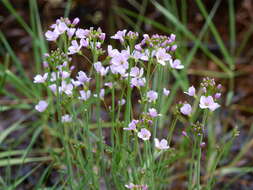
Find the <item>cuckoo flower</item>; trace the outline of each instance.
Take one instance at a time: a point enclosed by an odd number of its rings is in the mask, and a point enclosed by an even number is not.
[[[148,111],[148,115],[153,118],[160,116],[162,115],[158,114],[156,109],[154,108],[149,108]]]
[[[48,86],[55,95],[57,92],[57,85],[56,84],[52,84]]]
[[[48,42],[49,41],[56,41],[59,35],[57,32],[48,30],[45,34],[45,36]]]
[[[188,116],[191,114],[192,110],[192,108],[190,104],[186,103],[187,104],[182,104],[184,105],[180,108],[180,112],[185,115],[189,115]]]
[[[76,40],[72,40],[74,41],[71,41],[71,45],[68,49],[68,54],[71,55],[79,52],[82,46],[81,44],[80,46]]]
[[[123,130],[136,130],[136,125],[138,124],[139,120],[132,120],[129,124],[127,128],[123,128]]]
[[[159,139],[155,138],[154,140],[155,142],[155,146],[156,148],[161,150],[165,150],[170,148],[166,139],[162,139],[159,143]]]
[[[82,71],[79,71],[77,76],[76,77],[79,82],[84,83],[88,82],[92,79],[88,77],[87,77],[86,73]]]
[[[46,101],[42,100],[40,101],[39,102],[35,107],[36,110],[40,112],[44,112],[48,106],[48,103]]]
[[[47,80],[48,74],[49,73],[45,73],[42,77],[42,75],[36,75],[34,78],[34,83],[43,83]]]
[[[131,67],[130,76],[136,78],[141,78],[142,77],[144,72],[143,68],[139,69],[138,67],[133,67],[132,69]]]
[[[131,83],[131,87],[135,87],[133,86],[139,87],[144,86],[146,82],[145,78],[132,78],[130,82]]]
[[[184,67],[181,63],[181,61],[177,59],[176,60],[172,61],[174,60],[170,60],[170,65],[172,68],[179,69],[183,69]]]
[[[163,48],[159,48],[157,51],[155,56],[156,56],[158,63],[159,63],[164,66],[166,65],[166,61],[167,61],[171,60],[171,56],[167,53],[166,54],[166,50]]]
[[[208,108],[210,111],[214,111],[216,109],[220,107],[220,105],[218,103],[214,102],[214,100],[212,96],[207,96],[207,97],[205,96],[201,96],[200,101],[200,105],[199,103],[200,108],[204,109]]]
[[[148,91],[147,94],[148,102],[152,102],[156,100],[158,97],[158,93],[152,90],[150,91]]]
[[[59,89],[60,92],[64,92],[65,94],[69,96],[72,95],[73,85],[70,83],[66,83],[66,81],[62,81],[61,86]]]
[[[168,90],[165,88],[163,88],[163,93],[166,97],[167,96],[170,94],[170,90]]]
[[[122,44],[124,41],[124,40],[127,30],[121,30],[123,31],[118,31],[115,35],[111,36],[112,39],[116,39],[120,41]]]
[[[191,86],[186,93],[185,91],[184,93],[190,96],[195,96],[196,91],[194,87],[195,86]]]
[[[67,32],[68,27],[65,22],[59,21],[55,26],[55,32],[59,33],[57,34],[63,34],[66,30]]]
[[[138,131],[138,137],[145,141],[150,139],[151,135],[150,131],[144,128],[143,127],[140,131],[139,133]]]
[[[95,64],[94,62],[94,67],[97,72],[102,76],[104,76],[108,73],[109,69],[109,67],[106,67],[106,68],[102,66],[102,63],[100,62],[96,62]]]
[[[80,92],[79,90],[81,97],[80,95],[79,99],[84,100],[86,101],[90,96],[91,95],[91,91],[89,90],[86,91],[82,90]]]

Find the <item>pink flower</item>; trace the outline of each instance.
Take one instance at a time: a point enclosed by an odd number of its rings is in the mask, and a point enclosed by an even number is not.
[[[156,137],[154,140],[155,142],[155,146],[157,149],[164,150],[171,148],[170,147],[168,144],[167,140],[166,139],[162,139],[159,143],[159,141]]]
[[[171,56],[167,53],[166,54],[166,50],[162,48],[159,48],[156,53],[156,57],[158,62],[159,63],[164,66],[166,65],[166,62],[164,61],[168,61],[171,60]]]
[[[149,108],[148,111],[148,115],[153,118],[160,116],[162,115],[158,114],[156,109],[154,108]]]
[[[72,121],[72,117],[68,114],[64,115],[63,115],[61,120],[63,124],[64,123],[67,123]]]
[[[68,26],[64,23],[66,22],[61,22],[60,20],[59,24],[58,22],[55,28],[55,32],[59,33],[57,34],[63,34],[66,30],[67,32]]]
[[[77,25],[80,21],[80,19],[76,17],[73,21],[72,23],[73,25]]]
[[[190,115],[192,110],[191,105],[187,103],[188,104],[182,104],[184,105],[180,108],[180,112],[185,115],[189,115],[188,116]]]
[[[51,84],[53,85],[49,85],[49,87],[54,94],[58,93],[57,92],[57,85],[55,84]]]
[[[214,97],[210,96],[205,97],[207,96],[201,96],[200,101],[200,105],[199,103],[200,108],[204,109],[208,108],[210,111],[214,111],[216,109],[220,107],[220,105],[218,103],[214,102],[213,98]]]
[[[59,89],[60,92],[64,92],[65,94],[69,96],[72,95],[73,85],[70,83],[67,84],[66,81],[62,81],[61,86]]]
[[[217,93],[214,95],[215,99],[219,99],[221,97],[221,93]]]
[[[108,53],[108,56],[113,57],[118,54],[119,54],[119,51],[117,49],[113,49],[111,45],[108,45],[107,49]]]
[[[83,83],[77,80],[76,82],[74,79],[71,79],[71,83],[76,87],[81,86]]]
[[[70,39],[71,39],[75,33],[76,29],[74,28],[70,28],[67,30],[67,34],[69,38]]]
[[[131,183],[127,184],[124,186],[128,189],[132,189],[135,188],[135,184]]]
[[[62,79],[66,79],[66,78],[70,77],[70,73],[66,71],[61,71],[63,72],[60,72]]]
[[[82,46],[83,45],[78,45],[77,41],[76,40],[72,40],[74,41],[71,41],[71,45],[68,49],[68,54],[71,55],[79,52]]]
[[[42,77],[42,75],[36,75],[34,78],[34,83],[43,83],[47,80],[48,74],[49,73],[45,73]]]
[[[116,53],[112,58],[110,64],[111,62],[110,70],[111,68],[112,73],[116,74],[118,73],[122,75],[124,75],[129,66],[128,61],[129,56],[130,56],[129,52],[125,50],[124,52],[124,50],[120,53]]]
[[[139,134],[137,134],[139,138],[140,138],[145,141],[150,139],[151,135],[150,131],[144,128],[142,128],[140,132],[137,133]]]
[[[79,82],[84,83],[88,82],[92,79],[88,77],[87,76],[85,73],[86,72],[80,71],[79,70],[77,77],[76,77]]]
[[[102,99],[103,100],[105,95],[105,91],[106,90],[102,89],[101,88],[99,96],[101,100]]]
[[[170,94],[170,90],[168,90],[165,88],[163,88],[163,93],[166,97],[167,96]]]
[[[46,101],[42,100],[40,101],[39,102],[35,107],[36,110],[40,112],[44,112],[48,106],[48,103]]]
[[[176,45],[172,45],[170,49],[171,51],[175,51],[177,49],[177,45],[175,44]]]
[[[89,42],[88,38],[84,39],[81,39],[80,41],[80,45],[83,47],[88,47],[89,43]]]
[[[158,93],[152,90],[150,91],[148,91],[147,94],[148,102],[150,102],[155,101],[158,97]]]
[[[79,91],[81,96],[80,95],[79,99],[84,100],[86,101],[90,96],[91,95],[91,91],[90,90],[86,91],[83,90]]]
[[[112,82],[108,82],[103,84],[105,85],[103,86],[106,86],[110,88],[114,87],[113,86],[113,83]]]
[[[143,68],[139,69],[138,67],[133,67],[132,69],[131,67],[130,75],[131,77],[140,78],[142,77],[144,72]]]
[[[182,135],[186,137],[187,135],[186,131],[182,131]]]
[[[86,30],[78,28],[76,31],[76,37],[82,39],[82,38],[86,38],[87,35],[90,31],[86,29]]]
[[[48,30],[45,34],[46,40],[49,41],[56,41],[59,35],[59,34],[53,31]]]
[[[106,68],[102,66],[101,62],[96,62],[95,64],[94,62],[94,67],[97,72],[102,76],[104,76],[108,73],[109,69],[109,67],[106,67]]]
[[[195,96],[195,91],[196,91],[194,87],[195,86],[191,86],[186,93],[185,91],[184,93],[190,96]]]
[[[184,67],[181,63],[181,61],[177,59],[176,60],[172,61],[174,60],[170,60],[170,65],[172,68],[179,69],[183,69]]]
[[[110,37],[113,39],[118,39],[122,44],[124,42],[124,38],[126,34],[127,30],[121,30],[123,31],[119,31],[114,35]]]
[[[136,130],[136,125],[138,124],[139,120],[132,120],[130,124],[129,122],[128,128],[123,128],[123,130]]]
[[[145,78],[132,78],[130,84],[131,82],[131,87],[135,87],[133,86],[139,87],[144,86],[146,82]]]

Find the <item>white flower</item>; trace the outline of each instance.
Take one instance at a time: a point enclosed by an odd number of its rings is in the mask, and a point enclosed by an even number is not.
[[[67,84],[66,81],[62,81],[61,86],[59,89],[60,92],[64,92],[65,94],[69,96],[72,95],[73,85],[71,83]]]
[[[140,132],[137,133],[139,134],[137,134],[139,138],[140,138],[145,141],[150,139],[151,135],[150,131],[144,128],[142,128]]]
[[[39,102],[35,107],[36,110],[40,112],[44,112],[48,106],[48,103],[46,101],[42,100],[40,101]]]
[[[153,118],[160,116],[162,115],[160,114],[158,114],[156,109],[154,108],[149,108],[148,111],[148,115]]]
[[[162,139],[159,143],[159,141],[156,137],[154,140],[155,142],[155,146],[157,149],[164,150],[171,148],[170,147],[168,144],[167,140],[166,139]]]
[[[49,73],[45,73],[42,77],[42,75],[36,75],[34,78],[34,83],[43,83],[47,80],[48,74]]]
[[[102,66],[102,63],[100,62],[96,62],[95,64],[94,62],[94,67],[97,72],[102,76],[104,76],[108,73],[109,69],[109,67],[106,67],[106,68]]]
[[[109,86],[107,87],[111,88],[113,87],[113,83],[112,82],[108,82],[103,84],[105,85],[103,86]]]
[[[57,85],[55,84],[51,84],[53,85],[49,85],[49,87],[54,94],[58,93],[57,92]]]
[[[102,89],[101,88],[99,96],[101,100],[102,99],[103,100],[104,99],[105,91],[106,90]]]
[[[184,105],[180,108],[180,112],[185,115],[190,115],[192,110],[191,105],[187,103],[188,104],[182,104]]]
[[[218,103],[214,102],[213,97],[211,96],[205,97],[207,96],[201,96],[200,101],[200,105],[199,103],[200,108],[204,109],[208,108],[210,111],[214,111],[216,109],[220,107],[220,105]]]
[[[177,59],[176,60],[172,61],[174,60],[170,60],[170,65],[172,68],[179,69],[183,69],[184,67],[181,63],[181,61]]]
[[[127,128],[123,128],[123,130],[135,130],[136,128],[137,123],[138,125],[139,120],[132,120],[129,124]]]
[[[150,102],[155,101],[158,97],[158,93],[152,90],[150,91],[148,91],[147,94],[148,102]]]
[[[78,81],[82,83],[88,82],[92,79],[88,77],[87,76],[85,73],[86,72],[80,71],[79,70],[77,77],[76,77]]]
[[[166,65],[166,62],[164,61],[169,61],[171,60],[171,56],[167,53],[166,54],[166,50],[162,48],[159,48],[156,53],[157,62],[164,66]]]
[[[184,93],[190,96],[195,96],[195,91],[196,91],[194,87],[195,86],[191,86],[186,93],[185,91]]]
[[[48,42],[49,41],[56,41],[59,35],[57,32],[48,30],[45,34],[45,36]]]
[[[87,100],[90,96],[91,95],[91,91],[90,90],[86,91],[83,90],[79,91],[81,96],[78,98],[82,100]]]
[[[79,52],[82,46],[81,44],[80,46],[76,40],[72,40],[74,41],[71,41],[71,46],[69,46],[68,50],[68,54],[71,55]]]
[[[168,90],[165,88],[163,88],[163,93],[166,97],[167,96],[170,94],[170,90]]]

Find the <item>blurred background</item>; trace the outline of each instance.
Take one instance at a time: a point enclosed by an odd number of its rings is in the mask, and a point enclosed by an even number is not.
[[[232,146],[227,162],[234,161],[233,164],[239,166],[247,166],[247,170],[239,172],[240,176],[233,172],[223,177],[217,184],[217,189],[231,189],[240,190],[253,189],[253,175],[251,167],[253,155],[252,148],[253,142],[252,138],[253,126],[253,36],[253,0],[142,0],[36,0],[1,0],[0,5],[0,72],[0,129],[0,152],[6,148],[21,149],[31,144],[30,139],[25,137],[34,135],[33,129],[18,129],[14,127],[8,133],[7,129],[18,121],[27,121],[28,127],[32,121],[36,120],[35,116],[29,116],[29,111],[34,100],[33,95],[29,94],[29,82],[25,83],[25,74],[30,79],[41,70],[42,56],[46,51],[49,45],[43,40],[43,34],[48,28],[58,18],[66,16],[72,19],[79,16],[80,20],[79,26],[83,28],[99,27],[109,36],[114,34],[117,30],[126,29],[151,34],[157,33],[162,34],[176,33],[178,48],[176,55],[188,69],[178,73],[174,73],[174,84],[170,84],[175,93],[171,97],[177,99],[177,94],[183,91],[191,84],[198,84],[203,77],[215,78],[217,82],[223,85],[222,109],[220,125],[217,129],[217,136],[224,134],[237,126],[240,131],[240,135]],[[20,189],[28,189],[33,187],[41,173],[36,172],[24,180]],[[9,171],[17,171],[16,176],[22,176],[32,169],[33,164],[28,164],[20,170],[15,162]],[[48,181],[49,184],[53,184],[56,175],[53,171]],[[6,160],[2,159],[0,163],[0,173],[6,171],[1,168],[6,165]],[[34,142],[34,146],[41,147],[43,143]],[[174,185],[180,189],[180,180]],[[37,138],[47,139],[45,133],[43,138],[39,134]]]

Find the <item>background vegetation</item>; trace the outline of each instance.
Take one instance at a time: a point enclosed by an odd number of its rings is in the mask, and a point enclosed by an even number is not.
[[[59,184],[55,183],[59,177],[58,169],[52,163],[53,158],[49,153],[52,148],[57,151],[58,146],[52,143],[52,132],[43,127],[42,122],[33,108],[43,91],[33,84],[31,78],[42,70],[42,58],[44,53],[48,51],[48,45],[44,38],[44,33],[49,25],[61,16],[73,18],[80,17],[81,25],[87,28],[91,26],[100,27],[108,34],[113,34],[120,29],[129,29],[144,33],[176,34],[178,47],[176,54],[182,61],[187,69],[173,73],[174,77],[170,98],[165,107],[169,107],[174,100],[179,100],[182,94],[191,84],[198,84],[201,78],[208,76],[214,78],[223,85],[223,99],[222,108],[213,118],[207,127],[213,127],[213,133],[209,135],[208,141],[213,142],[213,147],[208,147],[207,151],[219,149],[219,142],[224,142],[236,126],[240,130],[240,136],[232,143],[227,145],[224,156],[214,173],[216,177],[216,184],[214,189],[234,189],[238,190],[253,189],[252,160],[252,151],[253,140],[252,136],[253,90],[252,86],[253,72],[252,58],[253,54],[252,42],[253,26],[253,2],[249,0],[236,1],[228,0],[205,1],[201,0],[123,0],[89,0],[85,1],[71,0],[67,1],[59,0],[21,0],[17,1],[4,0],[0,2],[0,136],[0,187],[11,189],[39,189],[42,184],[52,188]],[[171,183],[171,189],[184,189],[185,176],[183,172],[179,175],[175,175],[166,180]],[[174,165],[176,171],[180,173],[183,160],[178,160]],[[202,176],[204,181],[209,175],[208,171],[206,176]],[[177,141],[176,135],[173,141]],[[76,62],[80,61],[76,58]]]

